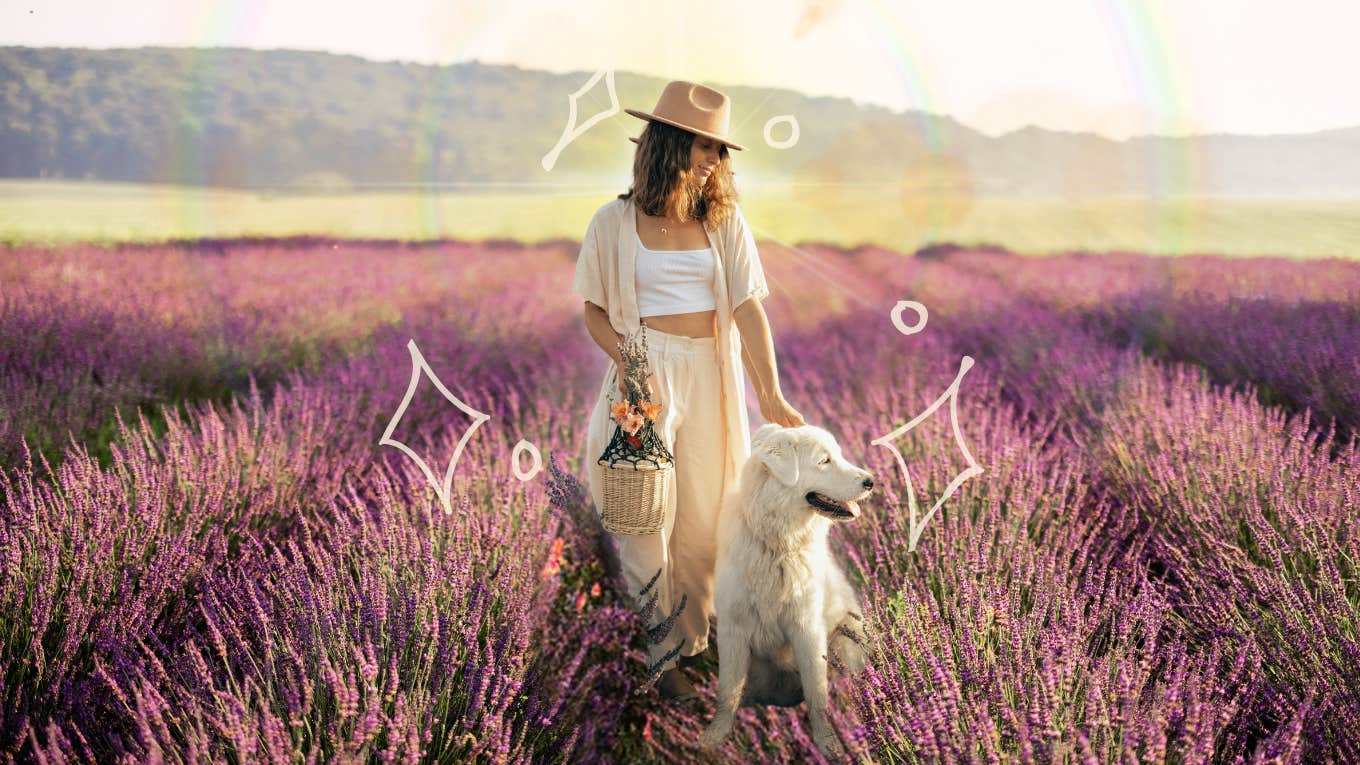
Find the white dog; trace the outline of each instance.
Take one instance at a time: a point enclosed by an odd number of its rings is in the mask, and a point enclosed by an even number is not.
[[[810,424],[790,429],[767,423],[752,436],[752,453],[734,489],[725,496],[718,523],[714,601],[719,667],[716,715],[698,741],[704,747],[716,746],[730,733],[737,707],[750,704],[795,705],[807,699],[813,739],[824,755],[839,751],[838,741],[825,715],[828,704],[828,646],[850,674],[857,674],[866,665],[862,611],[850,583],[828,550],[827,535],[832,522],[853,520],[861,514],[859,504],[873,489],[872,474],[847,462],[831,433]]]

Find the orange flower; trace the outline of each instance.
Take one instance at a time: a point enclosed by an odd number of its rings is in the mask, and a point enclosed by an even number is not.
[[[649,402],[643,402],[641,405],[642,412],[644,417],[649,420],[655,422],[662,408],[660,404]]]
[[[575,599],[575,608],[578,612],[582,611],[587,599],[585,592],[578,592],[578,593]]]
[[[554,575],[560,570],[563,554],[564,540],[560,537],[556,537],[552,545],[547,563],[545,565],[542,574],[543,578],[548,578]]]
[[[624,420],[621,424],[623,431],[629,435],[635,435],[644,423],[643,417],[636,413],[630,413]]]
[[[593,597],[599,597],[601,593],[601,589],[600,584],[597,582],[592,585],[590,591],[590,595],[593,599]]]
[[[621,401],[613,404],[610,408],[610,413],[616,420],[621,417],[625,416],[628,412],[629,406],[628,402]]]

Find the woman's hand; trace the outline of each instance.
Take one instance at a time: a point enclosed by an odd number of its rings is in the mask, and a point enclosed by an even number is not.
[[[760,411],[762,416],[766,421],[778,424],[784,427],[798,427],[806,424],[803,416],[786,401],[782,395],[776,394],[772,399],[760,401]]]
[[[649,372],[648,376],[645,382],[644,399],[660,405],[662,402],[657,399],[656,392],[656,377],[654,372]],[[620,372],[617,382],[617,386],[619,393],[619,401],[628,402],[626,381],[624,376]]]

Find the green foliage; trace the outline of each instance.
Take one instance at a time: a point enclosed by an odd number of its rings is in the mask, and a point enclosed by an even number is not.
[[[501,179],[539,169],[537,159],[512,150],[504,115],[531,111],[549,105],[530,90],[504,87],[505,74],[479,63],[435,67],[298,51],[145,48],[134,50],[0,48],[0,177],[92,179],[238,187],[287,186],[345,188],[354,182],[379,183]],[[516,140],[542,126],[535,142],[550,146],[560,130],[561,115],[553,119],[514,120]],[[564,76],[557,87],[564,95],[575,87]]]

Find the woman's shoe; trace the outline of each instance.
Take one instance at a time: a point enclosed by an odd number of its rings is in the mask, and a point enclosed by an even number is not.
[[[673,667],[661,675],[657,682],[657,686],[662,698],[671,701],[682,701],[699,697],[697,689],[684,675],[678,667]]]

